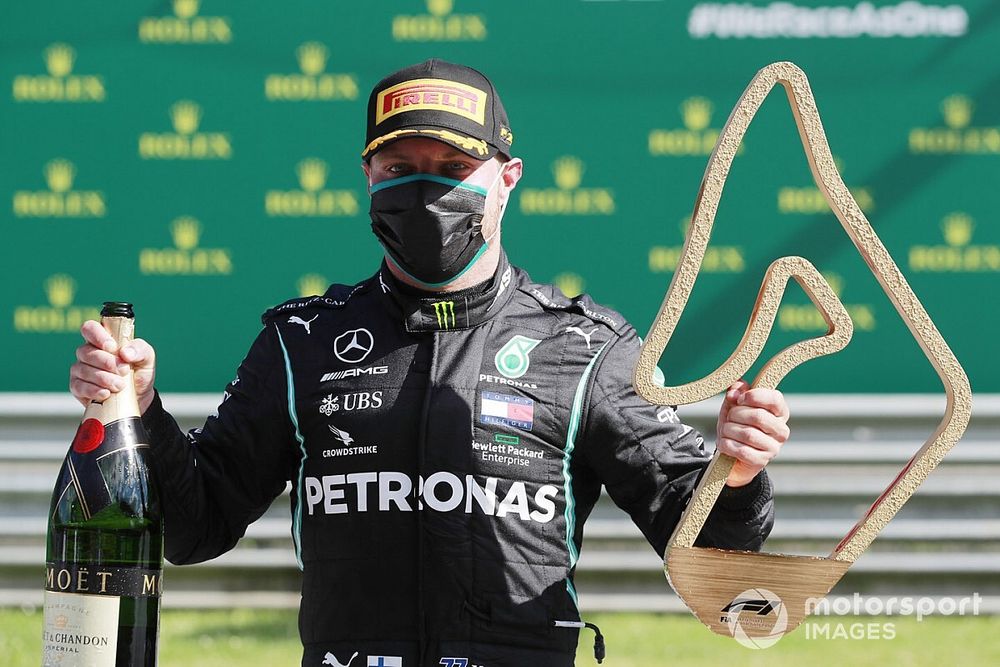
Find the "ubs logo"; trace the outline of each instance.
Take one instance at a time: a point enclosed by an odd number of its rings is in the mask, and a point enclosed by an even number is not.
[[[383,404],[383,392],[378,390],[373,392],[357,392],[336,396],[332,394],[327,395],[321,402],[319,410],[322,414],[329,416],[342,410],[347,412],[381,408]]]
[[[334,353],[338,359],[346,363],[360,363],[370,354],[374,346],[374,340],[372,335],[365,327],[344,332],[334,340]]]

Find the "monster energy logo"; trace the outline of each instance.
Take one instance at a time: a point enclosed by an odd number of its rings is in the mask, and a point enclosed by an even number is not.
[[[456,324],[454,305],[454,301],[440,301],[433,304],[438,326],[441,329],[455,328]]]

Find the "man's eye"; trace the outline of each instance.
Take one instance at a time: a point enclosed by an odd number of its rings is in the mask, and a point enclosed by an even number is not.
[[[390,173],[394,174],[398,174],[405,173],[409,170],[408,166],[404,164],[393,164],[386,166],[385,170]]]
[[[470,169],[469,165],[465,163],[461,162],[454,162],[447,165],[447,168],[452,171],[462,171]]]

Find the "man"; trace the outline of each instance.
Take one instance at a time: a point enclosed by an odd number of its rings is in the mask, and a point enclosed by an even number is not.
[[[639,348],[638,336],[620,315],[583,297],[568,299],[551,286],[536,284],[508,262],[500,243],[502,216],[523,167],[510,151],[513,134],[493,84],[477,70],[433,60],[395,72],[377,84],[370,97],[363,167],[370,189],[372,229],[386,251],[378,273],[356,286],[333,285],[322,297],[294,299],[264,313],[264,325],[214,417],[184,437],[153,391],[154,350],[140,339],[120,351],[96,322],[87,322],[71,375],[71,390],[82,401],[103,399],[122,385],[117,371],[136,368],[138,392],[164,502],[167,557],[176,564],[204,561],[229,550],[290,482],[294,545],[303,576],[300,622],[304,665],[347,664],[354,653],[367,657],[367,665],[572,666],[581,623],[573,578],[586,520],[604,485],[614,501],[628,513],[660,554],[709,457],[700,435],[680,423],[670,406],[650,406],[635,394],[630,379]],[[779,391],[732,386],[719,416],[718,448],[740,460],[701,535],[703,545],[759,550],[772,522],[772,488],[762,469],[788,437],[788,409]]]

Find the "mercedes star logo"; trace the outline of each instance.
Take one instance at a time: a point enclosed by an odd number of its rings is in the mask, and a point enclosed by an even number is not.
[[[334,340],[334,351],[337,358],[346,363],[358,363],[364,360],[371,352],[374,346],[374,340],[372,334],[366,329],[360,328],[344,332]]]

